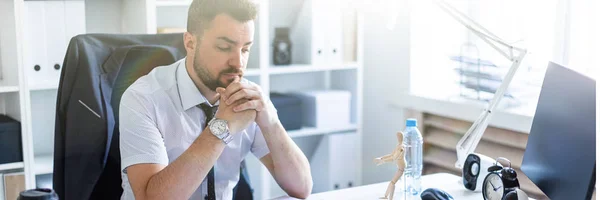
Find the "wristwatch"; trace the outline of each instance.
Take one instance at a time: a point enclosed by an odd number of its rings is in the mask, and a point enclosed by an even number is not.
[[[212,134],[223,141],[227,145],[233,138],[231,134],[230,133],[228,126],[228,122],[225,120],[214,118],[208,123],[208,126]]]

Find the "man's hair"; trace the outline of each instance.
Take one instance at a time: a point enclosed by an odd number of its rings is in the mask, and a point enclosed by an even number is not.
[[[258,10],[258,5],[252,0],[194,0],[189,7],[187,25],[187,31],[193,34],[202,35],[203,31],[209,26],[211,21],[219,14],[223,13],[228,15],[240,22],[245,22],[256,19]]]

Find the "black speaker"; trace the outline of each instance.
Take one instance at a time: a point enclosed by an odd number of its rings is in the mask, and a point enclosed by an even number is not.
[[[463,166],[462,172],[463,178],[463,184],[466,189],[473,191],[481,191],[484,179],[487,174],[488,174],[487,169],[495,164],[495,160],[491,158],[480,154],[474,153],[468,155]]]

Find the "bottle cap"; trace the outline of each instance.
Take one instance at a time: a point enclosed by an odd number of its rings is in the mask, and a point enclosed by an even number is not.
[[[406,120],[406,126],[409,127],[416,127],[417,125],[417,120],[413,118],[410,118]]]

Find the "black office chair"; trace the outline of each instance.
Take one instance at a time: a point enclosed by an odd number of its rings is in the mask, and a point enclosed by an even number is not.
[[[71,40],[63,66],[57,102],[57,114],[55,136],[55,161],[53,182],[54,188],[62,199],[120,199],[122,192],[121,184],[118,119],[119,105],[122,94],[135,80],[151,71],[155,67],[170,64],[184,57],[186,52],[183,46],[183,34],[131,35],[90,34],[75,37]],[[240,180],[234,190],[234,199],[252,199],[252,191],[244,162],[240,171]],[[93,117],[87,112],[95,112],[99,119]],[[87,129],[80,126],[90,125],[96,129]],[[70,147],[78,147],[86,149],[81,152],[75,148]]]

